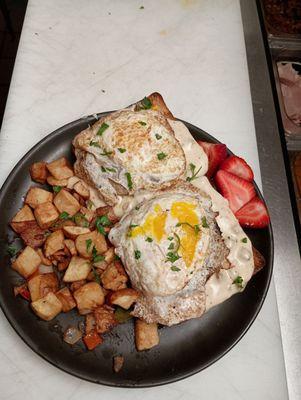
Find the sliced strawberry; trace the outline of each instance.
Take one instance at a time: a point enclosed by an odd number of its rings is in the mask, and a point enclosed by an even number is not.
[[[227,148],[225,144],[216,144],[200,141],[198,141],[198,144],[202,147],[206,154],[208,158],[208,170],[206,175],[208,178],[212,177],[221,163],[226,159],[227,155]]]
[[[253,181],[254,177],[253,171],[252,171],[251,167],[247,164],[245,160],[239,157],[235,156],[230,156],[221,164],[220,169],[221,169],[240,177],[248,181]]]
[[[270,223],[270,219],[265,205],[257,196],[254,198],[241,208],[235,214],[239,222],[243,227],[258,228],[264,228]]]
[[[216,173],[215,182],[219,191],[229,202],[230,209],[235,213],[237,211],[252,199],[256,195],[255,190],[253,184],[226,171],[220,170]]]

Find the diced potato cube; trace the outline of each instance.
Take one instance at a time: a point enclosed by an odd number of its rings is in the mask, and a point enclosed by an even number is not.
[[[73,256],[65,273],[63,280],[65,282],[72,282],[86,279],[90,271],[91,267],[91,265],[89,261],[80,257],[74,256]]]
[[[70,239],[66,239],[64,242],[71,256],[76,256],[77,254],[77,252],[74,241]]]
[[[92,258],[92,253],[94,246],[98,254],[102,254],[106,251],[108,247],[104,236],[98,232],[94,231],[89,233],[80,235],[76,238],[75,243],[77,250],[81,256],[85,257],[86,258]]]
[[[83,181],[79,181],[74,185],[73,190],[79,194],[79,195],[85,199],[88,199],[90,195],[89,189],[88,188]]]
[[[48,202],[37,205],[34,211],[34,214],[38,224],[41,228],[47,228],[51,226],[59,217],[59,214],[57,210],[51,202]]]
[[[38,187],[31,187],[27,193],[25,200],[25,203],[30,205],[33,208],[35,208],[40,204],[48,202],[52,202],[53,198],[53,194],[50,192],[45,190]]]
[[[76,226],[65,226],[64,225],[63,230],[65,234],[68,238],[75,239],[80,235],[85,234],[90,232],[90,229],[88,228]]]
[[[134,302],[138,299],[139,295],[139,293],[135,290],[131,288],[124,288],[126,289],[121,289],[110,293],[108,300],[110,304],[118,305],[119,306],[126,310],[130,308]]]
[[[35,219],[31,209],[28,205],[25,204],[17,213],[14,217],[13,216],[12,222],[19,222],[30,221],[34,221]]]
[[[85,317],[85,333],[87,334],[93,331],[95,328],[96,321],[95,320],[94,314],[90,313],[92,314],[87,314]]]
[[[55,196],[54,201],[54,203],[56,207],[59,211],[60,213],[65,212],[67,212],[71,217],[75,214],[80,210],[81,206],[74,196],[73,196],[67,191],[63,189]]]
[[[48,257],[52,255],[58,251],[59,250],[64,249],[64,236],[62,230],[58,230],[53,232],[47,237],[44,247],[45,251],[45,256]]]
[[[105,259],[104,261],[108,264],[112,263],[114,261],[115,257],[115,252],[113,247],[110,247],[104,254]]]
[[[32,180],[33,180],[39,183],[43,184],[47,181],[46,180],[48,173],[45,162],[37,162],[33,164],[32,164],[30,168],[30,173]]]
[[[94,311],[94,315],[96,323],[96,331],[101,334],[106,332],[110,330],[116,325],[118,324],[118,322],[115,317],[114,312],[114,308],[111,307],[106,305],[102,305],[104,306],[99,307]]]
[[[55,294],[50,292],[45,297],[35,301],[31,303],[31,306],[36,315],[37,315],[42,319],[47,321],[51,320],[57,316],[62,310],[62,305],[58,298],[57,298]]]
[[[70,291],[67,287],[64,287],[57,292],[56,295],[61,303],[62,303],[62,310],[63,312],[67,312],[76,307],[76,304],[74,299]]]
[[[47,164],[47,168],[54,177],[54,178],[59,179],[66,179],[74,175],[74,173],[72,169],[69,164],[68,160],[64,157]]]
[[[68,183],[68,180],[66,179],[57,179],[52,176],[48,176],[47,179],[47,183],[52,186],[55,186],[66,187]]]
[[[73,293],[85,284],[87,283],[86,280],[81,280],[79,281],[75,281],[70,284],[70,289],[72,293]]]
[[[108,266],[102,274],[101,276],[101,280],[103,285],[105,289],[112,290],[114,291],[126,288],[126,283],[128,279],[127,275],[123,267],[119,261],[115,260],[115,261],[108,265]]]
[[[85,218],[88,222],[91,222],[95,215],[95,212],[85,207],[81,207],[80,212]]]
[[[21,275],[25,278],[27,278],[35,272],[41,263],[41,259],[39,255],[32,247],[28,246],[27,246],[12,264],[12,268],[14,269]]]
[[[51,266],[52,264],[51,260],[50,260],[44,256],[44,254],[41,248],[39,248],[38,247],[37,252],[39,255],[41,259],[41,264],[48,266]]]
[[[71,176],[73,177],[68,178],[68,182],[67,187],[69,189],[73,189],[74,185],[78,182],[82,180],[76,176]]]
[[[58,289],[58,281],[57,276],[53,273],[46,273],[48,274],[43,274],[37,275],[31,278],[28,282],[28,288],[30,292],[32,302],[33,301],[35,301],[44,297],[50,292],[55,293]]]
[[[149,324],[141,320],[137,319],[135,322],[135,340],[136,346],[138,351],[141,351],[149,349],[159,344],[159,337],[157,325],[156,323],[151,323]]]
[[[94,282],[89,282],[74,292],[74,297],[76,301],[79,312],[82,315],[88,314],[99,306],[104,304],[105,297],[101,287],[98,283]]]

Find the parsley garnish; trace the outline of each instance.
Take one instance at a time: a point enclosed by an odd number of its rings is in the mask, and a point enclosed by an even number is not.
[[[138,226],[137,224],[132,224],[128,227],[132,229]]]
[[[131,174],[127,172],[126,174],[125,172],[125,175],[127,179],[127,184],[129,189],[131,190],[133,188],[133,184]]]
[[[75,214],[72,218],[76,225],[79,226],[83,227],[87,227],[89,226],[89,222],[88,221],[83,214],[79,213]]]
[[[146,122],[142,121],[138,121],[140,125],[144,126],[147,125]]]
[[[53,190],[55,193],[59,193],[62,188],[61,186],[53,186]]]
[[[208,224],[205,216],[203,216],[202,219],[202,227],[207,228],[210,226]]]
[[[105,236],[107,235],[106,231],[105,231],[104,227],[109,226],[111,223],[107,216],[105,215],[98,217],[97,218],[95,222],[95,225],[98,232]]]
[[[89,145],[90,143],[90,146],[94,146],[95,147],[100,148],[100,147],[99,143],[94,141],[90,141]]]
[[[180,222],[176,224],[176,227],[183,226],[181,225],[186,225],[193,229],[196,235],[199,233],[200,229],[199,225],[195,224],[197,225],[194,225],[194,226],[189,223],[185,222]]]
[[[87,239],[86,242],[86,248],[87,252],[88,252],[92,244],[92,239]]]
[[[144,109],[150,109],[152,106],[152,104],[149,98],[145,97],[144,98],[141,102],[141,108]]]
[[[100,155],[104,156],[108,156],[112,154],[114,152],[111,151],[107,151],[105,149],[103,153],[100,153]]]
[[[110,226],[112,224],[110,220],[107,215],[101,215],[103,216],[99,217],[99,223],[104,226]]]
[[[10,256],[13,257],[16,255],[17,251],[18,251],[16,247],[12,245],[10,245],[9,247],[8,245],[7,251]]]
[[[237,276],[233,281],[233,284],[236,284],[238,287],[243,288],[243,278],[241,276]]]
[[[242,239],[241,240],[242,243],[247,243],[247,238],[246,237]]]
[[[135,210],[139,210],[140,208],[141,207],[137,205],[135,208]]]
[[[171,266],[170,270],[171,269],[173,271],[177,272],[181,270],[181,269],[175,266]]]
[[[156,139],[159,140],[163,137],[162,136],[158,134],[155,134]]]
[[[169,248],[168,246],[168,250],[173,250],[174,248],[174,243],[170,243]]]
[[[141,255],[141,252],[139,250],[135,250],[134,255],[135,253],[135,259],[140,259]]]
[[[196,172],[196,166],[194,164],[190,163],[189,166],[192,176],[191,177],[187,177],[186,180],[186,181],[190,182],[198,177],[199,176],[197,176],[200,171],[202,167],[201,165],[200,167]]]
[[[168,156],[164,153],[162,152],[160,153],[158,153],[157,156],[158,160],[162,160]]]
[[[171,261],[169,262],[173,263],[179,259],[180,257],[179,255],[174,252],[168,252],[166,256],[167,256],[166,262],[167,261]]]
[[[126,149],[124,148],[118,148],[118,150],[121,154],[122,153],[126,152]]]
[[[59,219],[66,220],[70,218],[70,215],[65,211],[63,212],[59,215]]]
[[[148,242],[153,242],[153,239],[151,237],[147,237],[145,240]]]
[[[169,241],[173,240],[173,238],[174,237],[170,236],[168,238]]]
[[[92,265],[92,270],[94,278],[94,281],[98,283],[99,285],[100,283],[100,277],[95,267],[93,266]]]
[[[116,169],[112,168],[106,167],[101,166],[101,171],[104,172],[108,171],[109,172],[116,172]]]
[[[93,246],[92,253],[93,264],[94,263],[96,263],[104,260],[105,258],[104,256],[100,255],[97,254],[97,250],[95,246]]]
[[[105,130],[109,127],[109,125],[105,123],[102,123],[102,124],[99,129],[97,133],[98,136],[101,136]]]

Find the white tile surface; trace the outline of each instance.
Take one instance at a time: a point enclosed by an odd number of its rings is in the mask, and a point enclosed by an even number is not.
[[[253,166],[258,183],[260,178],[242,27],[238,0],[173,0],[157,1],[56,0],[48,1],[30,0],[28,7],[1,133],[0,184],[23,154],[47,134],[66,123],[88,114],[123,107],[153,91],[161,92],[174,114],[202,128],[229,145],[231,149],[244,157]],[[285,400],[287,396],[286,383],[274,287],[272,283],[267,299],[256,321],[242,341],[221,360],[203,372],[185,380],[159,388],[135,390],[107,388],[81,381],[58,370],[41,359],[25,346],[2,315],[0,319],[0,399],[22,400],[51,399],[56,400],[107,399],[159,399],[189,400],[205,398],[209,400],[245,400],[262,399]]]

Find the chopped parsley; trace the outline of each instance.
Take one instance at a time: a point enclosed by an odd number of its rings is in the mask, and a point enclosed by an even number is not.
[[[162,136],[158,134],[155,134],[156,139],[159,140],[163,137]]]
[[[9,247],[8,245],[7,251],[10,256],[13,257],[16,255],[17,251],[18,251],[16,247],[12,245],[10,245]]]
[[[168,156],[164,153],[162,152],[160,153],[158,153],[157,156],[158,160],[162,160]]]
[[[116,169],[107,167],[101,166],[101,171],[104,172],[108,172],[106,171],[111,172],[117,172]]]
[[[200,228],[198,224],[194,225],[189,224],[191,223],[185,222],[180,222],[176,224],[176,227],[183,226],[181,225],[186,225],[190,227],[192,229],[193,229],[196,235],[200,232]]]
[[[92,146],[99,148],[100,148],[100,147],[99,143],[94,141],[90,141],[89,145]]]
[[[207,228],[210,226],[208,224],[205,216],[203,216],[202,219],[202,227]]]
[[[138,259],[136,260],[140,259],[141,255],[141,251],[137,250],[135,250],[134,255],[135,255],[135,259]]]
[[[92,239],[87,239],[86,242],[86,248],[87,252],[88,252],[92,244]]]
[[[233,281],[233,284],[236,284],[239,288],[243,288],[243,278],[241,276],[237,276]]]
[[[59,193],[62,188],[61,186],[53,186],[53,190],[55,193]]]
[[[246,237],[242,239],[241,240],[242,243],[247,243],[247,238]]]
[[[70,215],[65,211],[63,212],[59,215],[59,219],[64,220],[68,220],[70,217]]]
[[[97,231],[103,235],[106,236],[107,234],[105,230],[105,226],[106,227],[111,225],[111,221],[109,219],[106,215],[102,215],[104,216],[97,217],[95,224]]]
[[[167,261],[171,261],[169,262],[173,263],[179,259],[180,259],[180,257],[177,253],[173,252],[168,252],[166,256],[167,256],[166,262]]]
[[[172,235],[171,237],[170,235],[168,238],[169,241],[172,241],[173,239]]]
[[[128,227],[131,229],[132,229],[138,226],[137,224],[132,224]]]
[[[168,250],[173,250],[175,246],[174,243],[170,243],[169,248],[168,246]]]
[[[99,154],[103,156],[108,156],[112,154],[114,152],[105,150],[103,151],[105,152],[101,153]]]
[[[196,171],[196,166],[192,163],[190,163],[189,166],[191,173],[192,174],[191,177],[187,177],[186,180],[186,181],[190,182],[197,178],[200,171],[202,167],[202,166],[197,170]]]
[[[181,270],[181,269],[175,266],[171,266],[170,270],[171,269],[173,271],[177,272]]]
[[[91,210],[94,205],[94,204],[90,199],[88,200],[87,200],[86,204],[88,209],[90,209]]]
[[[89,226],[89,222],[88,221],[83,214],[79,213],[76,213],[73,218],[72,218],[76,225],[79,226],[88,228],[87,227]]]
[[[135,208],[135,210],[139,210],[140,208],[141,207],[137,205]]]
[[[118,150],[121,154],[122,153],[126,152],[126,149],[124,148],[118,148]]]
[[[101,283],[100,281],[100,277],[98,273],[96,268],[93,266],[92,265],[92,270],[95,283],[96,281],[99,285]]]
[[[151,237],[147,237],[145,240],[150,243],[154,241],[153,240]]]
[[[101,255],[99,255],[97,254],[97,250],[95,246],[93,246],[92,253],[92,255],[93,263],[97,263],[101,261],[104,261],[105,257]]]
[[[105,130],[109,127],[109,125],[105,123],[102,123],[102,124],[99,129],[97,133],[98,136],[101,136]]]
[[[110,220],[107,215],[101,215],[103,216],[99,217],[99,223],[104,226],[110,226],[112,224]]]
[[[133,184],[131,174],[128,172],[126,172],[125,175],[127,179],[127,184],[130,191],[133,187]]]
[[[150,109],[152,106],[152,104],[149,98],[145,97],[144,98],[141,102],[140,105],[142,109]]]
[[[138,121],[140,125],[145,126],[147,125],[146,122],[142,121]]]

